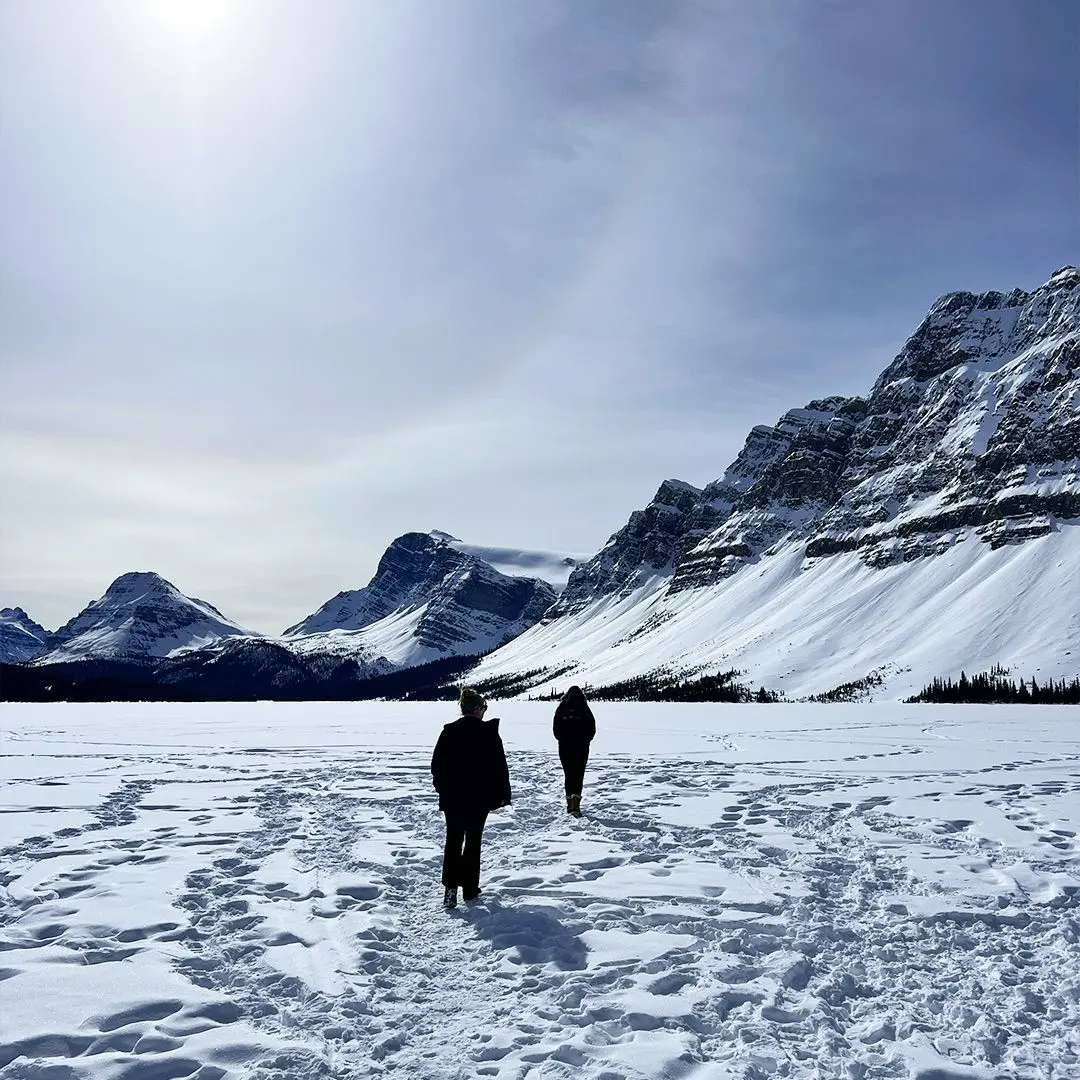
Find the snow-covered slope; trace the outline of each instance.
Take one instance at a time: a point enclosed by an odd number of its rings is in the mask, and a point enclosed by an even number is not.
[[[56,633],[53,648],[37,662],[50,663],[88,660],[147,661],[165,657],[186,649],[204,646],[220,639],[239,635],[252,636],[250,632],[227,619],[215,608],[205,601],[189,598],[155,572],[132,572],[120,576],[108,588],[102,597],[90,604]]]
[[[756,426],[732,467],[703,489],[667,480],[646,510],[637,511],[594,558],[574,571],[558,602],[539,626],[484,661],[477,678],[545,669],[600,684],[652,671],[663,663],[692,675],[739,667],[750,681],[802,693],[821,692],[876,671],[892,671],[879,693],[902,692],[934,676],[996,664],[1074,675],[1080,667],[1076,604],[1048,601],[1080,593],[1080,270],[1067,266],[1034,292],[951,294],[938,301],[866,398],[826,398],[786,413],[775,427]]]
[[[536,623],[557,597],[553,586],[540,578],[504,574],[445,533],[408,533],[396,539],[387,549],[371,582],[364,588],[338,594],[301,623],[288,629],[280,641],[299,655],[344,654],[372,665],[372,674],[387,670],[392,666],[411,666],[444,657],[484,652],[506,642]]]
[[[711,588],[671,591],[669,579],[657,579],[625,595],[608,595],[575,612],[537,626],[484,660],[469,677],[478,680],[532,671],[531,687],[565,687],[571,681],[604,686],[663,667],[690,675],[735,669],[745,673],[743,680],[785,692],[789,697],[822,693],[871,674],[883,680],[872,691],[876,697],[901,697],[920,690],[934,675],[981,671],[1001,663],[1023,677],[1074,677],[1080,670],[1080,607],[1074,602],[1054,602],[1052,598],[1076,597],[1080,559],[1080,526],[1073,524],[1023,544],[989,548],[974,540],[958,542],[938,558],[871,568],[852,551],[827,558],[807,559],[803,545],[793,544]]]
[[[52,635],[28,616],[21,607],[0,609],[0,663],[22,663],[36,658],[47,650]]]
[[[430,778],[431,745],[453,702],[305,704],[28,705],[2,713],[4,811],[0,816],[0,971],[0,1076],[7,1080],[849,1080],[1071,1080],[1080,1075],[1080,786],[1075,707],[600,704],[580,821],[566,814],[548,703],[499,703],[514,804],[488,817],[481,860],[482,896],[449,912],[439,909],[443,828]]]

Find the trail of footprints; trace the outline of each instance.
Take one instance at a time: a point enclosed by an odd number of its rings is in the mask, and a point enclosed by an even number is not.
[[[577,1076],[595,1047],[625,1042],[644,1030],[682,1036],[692,1060],[744,1062],[747,1077],[815,1076],[816,1061],[833,1061],[851,1077],[874,1080],[908,1075],[894,1044],[919,1031],[951,1038],[967,1060],[1010,1076],[1049,1077],[1047,1061],[1080,1070],[1080,989],[1054,976],[1063,954],[1080,960],[1079,897],[1054,906],[1018,902],[1012,913],[913,918],[889,897],[934,892],[852,827],[857,822],[880,826],[888,812],[889,797],[843,798],[859,781],[839,776],[740,791],[736,769],[718,762],[602,760],[590,767],[586,818],[573,824],[560,813],[558,766],[545,755],[519,755],[516,813],[491,817],[483,860],[491,897],[447,915],[437,910],[437,852],[442,830],[416,762],[388,777],[375,754],[323,765],[316,784],[307,768],[268,774],[256,793],[234,799],[258,815],[259,829],[235,836],[188,877],[174,902],[181,919],[90,940],[64,942],[89,964],[122,962],[160,941],[177,947],[176,969],[193,984],[223,994],[226,1001],[194,1005],[168,1000],[97,1019],[95,1032],[0,1046],[0,1074],[20,1056],[49,1062],[108,1053],[131,1056],[124,1080],[219,1080],[226,1072],[184,1053],[192,1034],[241,1020],[284,1042],[282,1051],[253,1050],[239,1074],[261,1080],[344,1079],[395,1073],[412,1076],[523,1076],[522,1067],[543,1065],[543,1076]],[[77,899],[118,864],[165,859],[173,828],[94,847],[93,832],[132,825],[153,782],[132,779],[102,804],[89,826],[29,839],[4,853],[14,864],[80,854],[88,860],[49,885],[55,920],[20,933],[20,921],[41,899],[0,894],[1,949],[31,949],[64,940]],[[608,872],[632,864],[662,882],[688,857],[712,860],[732,873],[773,885],[784,898],[732,903],[718,895],[605,896],[590,888]],[[1079,855],[1075,836],[1039,815],[1037,798],[1077,792],[1080,780],[1035,784],[977,784],[953,793],[983,797],[1060,861]],[[335,993],[320,992],[266,961],[277,946],[336,945],[332,936],[275,927],[274,910],[287,910],[327,926],[345,920]],[[636,783],[653,791],[657,808],[686,794],[728,794],[717,822],[707,828],[669,825],[645,803],[618,798]],[[671,945],[653,957],[592,964],[582,936],[588,931],[669,934]],[[288,848],[309,887],[266,879],[259,871],[267,859]],[[471,1034],[468,1072],[457,1074],[442,1059],[446,1032]],[[386,858],[363,858],[353,842],[372,827],[384,838]],[[945,849],[963,850],[967,822],[946,822],[937,842]],[[804,845],[777,847],[753,831],[768,823]],[[572,839],[591,838],[598,853],[571,864]],[[824,808],[800,802],[801,795],[837,794]],[[662,1002],[647,1011],[626,1001]]]

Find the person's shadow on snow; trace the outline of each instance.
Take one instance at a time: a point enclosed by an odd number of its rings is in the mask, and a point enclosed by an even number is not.
[[[554,963],[561,970],[581,970],[587,967],[588,948],[579,936],[583,929],[571,930],[556,918],[550,908],[527,905],[505,906],[493,898],[480,906],[465,908],[462,912],[464,920],[473,926],[480,937],[490,940],[494,947],[501,950],[517,950],[518,962],[530,964]]]

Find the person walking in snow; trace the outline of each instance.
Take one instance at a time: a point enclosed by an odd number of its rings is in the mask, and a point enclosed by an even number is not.
[[[584,775],[588,759],[590,744],[595,735],[595,719],[582,690],[573,684],[562,698],[555,711],[553,723],[553,732],[559,747],[559,754],[564,772],[567,811],[577,817],[581,816],[580,809]]]
[[[446,834],[442,871],[445,908],[454,908],[457,903],[457,891],[460,886],[464,901],[471,901],[480,895],[480,854],[483,831],[489,811],[512,804],[509,773],[497,718],[484,722],[483,717],[488,705],[482,695],[472,688],[464,686],[459,695],[460,719],[444,726],[434,750],[431,766],[433,784],[439,796],[439,808],[445,815]]]

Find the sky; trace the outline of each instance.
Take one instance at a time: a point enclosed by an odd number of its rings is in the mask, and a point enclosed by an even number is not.
[[[152,569],[256,632],[279,633],[341,590],[366,585],[389,541],[406,531],[444,530],[471,543],[592,554],[671,476],[702,486],[723,473],[754,426],[829,393],[864,393],[943,292],[1037,286],[1080,253],[1080,6],[1069,0],[631,0],[372,0],[0,0],[0,606],[20,605],[49,629],[66,622],[124,571]]]

